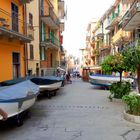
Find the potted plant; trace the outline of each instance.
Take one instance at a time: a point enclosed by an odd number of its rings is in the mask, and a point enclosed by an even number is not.
[[[111,95],[110,94],[109,98],[112,102],[112,98],[117,98],[121,99],[123,95],[125,95],[129,94],[129,93],[131,89],[131,84],[128,82],[122,82],[122,75],[123,71],[126,71],[126,66],[123,59],[124,59],[122,54],[120,53],[114,55],[110,55],[107,57],[106,58],[103,62],[101,66],[102,66],[102,69],[104,73],[119,72],[120,80],[119,82],[115,83],[112,84],[109,89],[110,89]]]
[[[117,83],[113,83],[110,87],[111,96],[110,94],[109,98],[111,100],[113,99],[111,98],[121,99],[122,99],[122,98],[124,95],[128,95],[130,93],[131,89],[131,84],[128,82],[115,82]]]
[[[122,99],[126,105],[126,108],[124,112],[124,118],[129,121],[137,123],[140,123],[140,95],[138,94],[129,94],[131,95],[126,95],[122,97]]]

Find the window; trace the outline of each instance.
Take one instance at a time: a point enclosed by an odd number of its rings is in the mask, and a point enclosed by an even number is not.
[[[34,59],[34,50],[33,45],[30,45],[30,59]]]
[[[19,27],[18,23],[19,19],[18,18],[19,14],[18,16],[18,6],[17,6],[13,3],[11,3],[11,7],[12,19],[12,30],[19,32],[18,31],[18,25]]]
[[[33,26],[33,16],[30,12],[29,14],[29,25],[32,26]]]

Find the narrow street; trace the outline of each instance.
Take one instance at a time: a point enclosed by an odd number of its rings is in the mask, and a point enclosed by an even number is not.
[[[20,127],[13,126],[5,124],[6,126],[0,129],[0,140],[136,140],[140,139],[140,129],[139,125],[127,122],[123,118],[122,113],[124,108],[122,103],[119,101],[110,102],[108,99],[109,91],[105,90],[94,89],[89,83],[83,82],[79,79],[75,79],[72,84],[69,84],[59,90],[56,96],[50,99],[44,98],[39,99],[36,103],[31,109],[31,117],[24,120],[24,125]]]

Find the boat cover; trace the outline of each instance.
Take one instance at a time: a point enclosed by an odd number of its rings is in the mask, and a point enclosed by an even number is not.
[[[28,80],[21,82],[14,85],[4,87],[0,87],[0,102],[4,102],[7,101],[12,102],[10,101],[15,101],[26,98],[30,96],[30,97],[33,96],[37,96],[39,92],[39,87],[35,84],[29,80]]]
[[[48,85],[56,83],[62,81],[62,78],[61,77],[51,76],[46,76],[42,77],[38,77],[32,78],[30,80],[34,83],[38,85]]]
[[[63,79],[63,77],[53,76],[44,76],[45,79],[55,80],[60,81],[64,80]]]

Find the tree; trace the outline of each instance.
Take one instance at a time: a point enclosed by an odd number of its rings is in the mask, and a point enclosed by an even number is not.
[[[126,70],[126,67],[124,62],[123,57],[121,53],[117,53],[119,54],[111,55],[107,56],[101,65],[103,72],[107,73],[114,72],[119,72],[120,76],[120,82],[122,82],[122,72]]]
[[[125,48],[123,52],[122,53],[122,54],[124,58],[124,62],[128,70],[132,71],[133,72],[137,72],[137,76],[138,90],[140,94],[140,46],[135,46],[137,47],[129,47]]]

